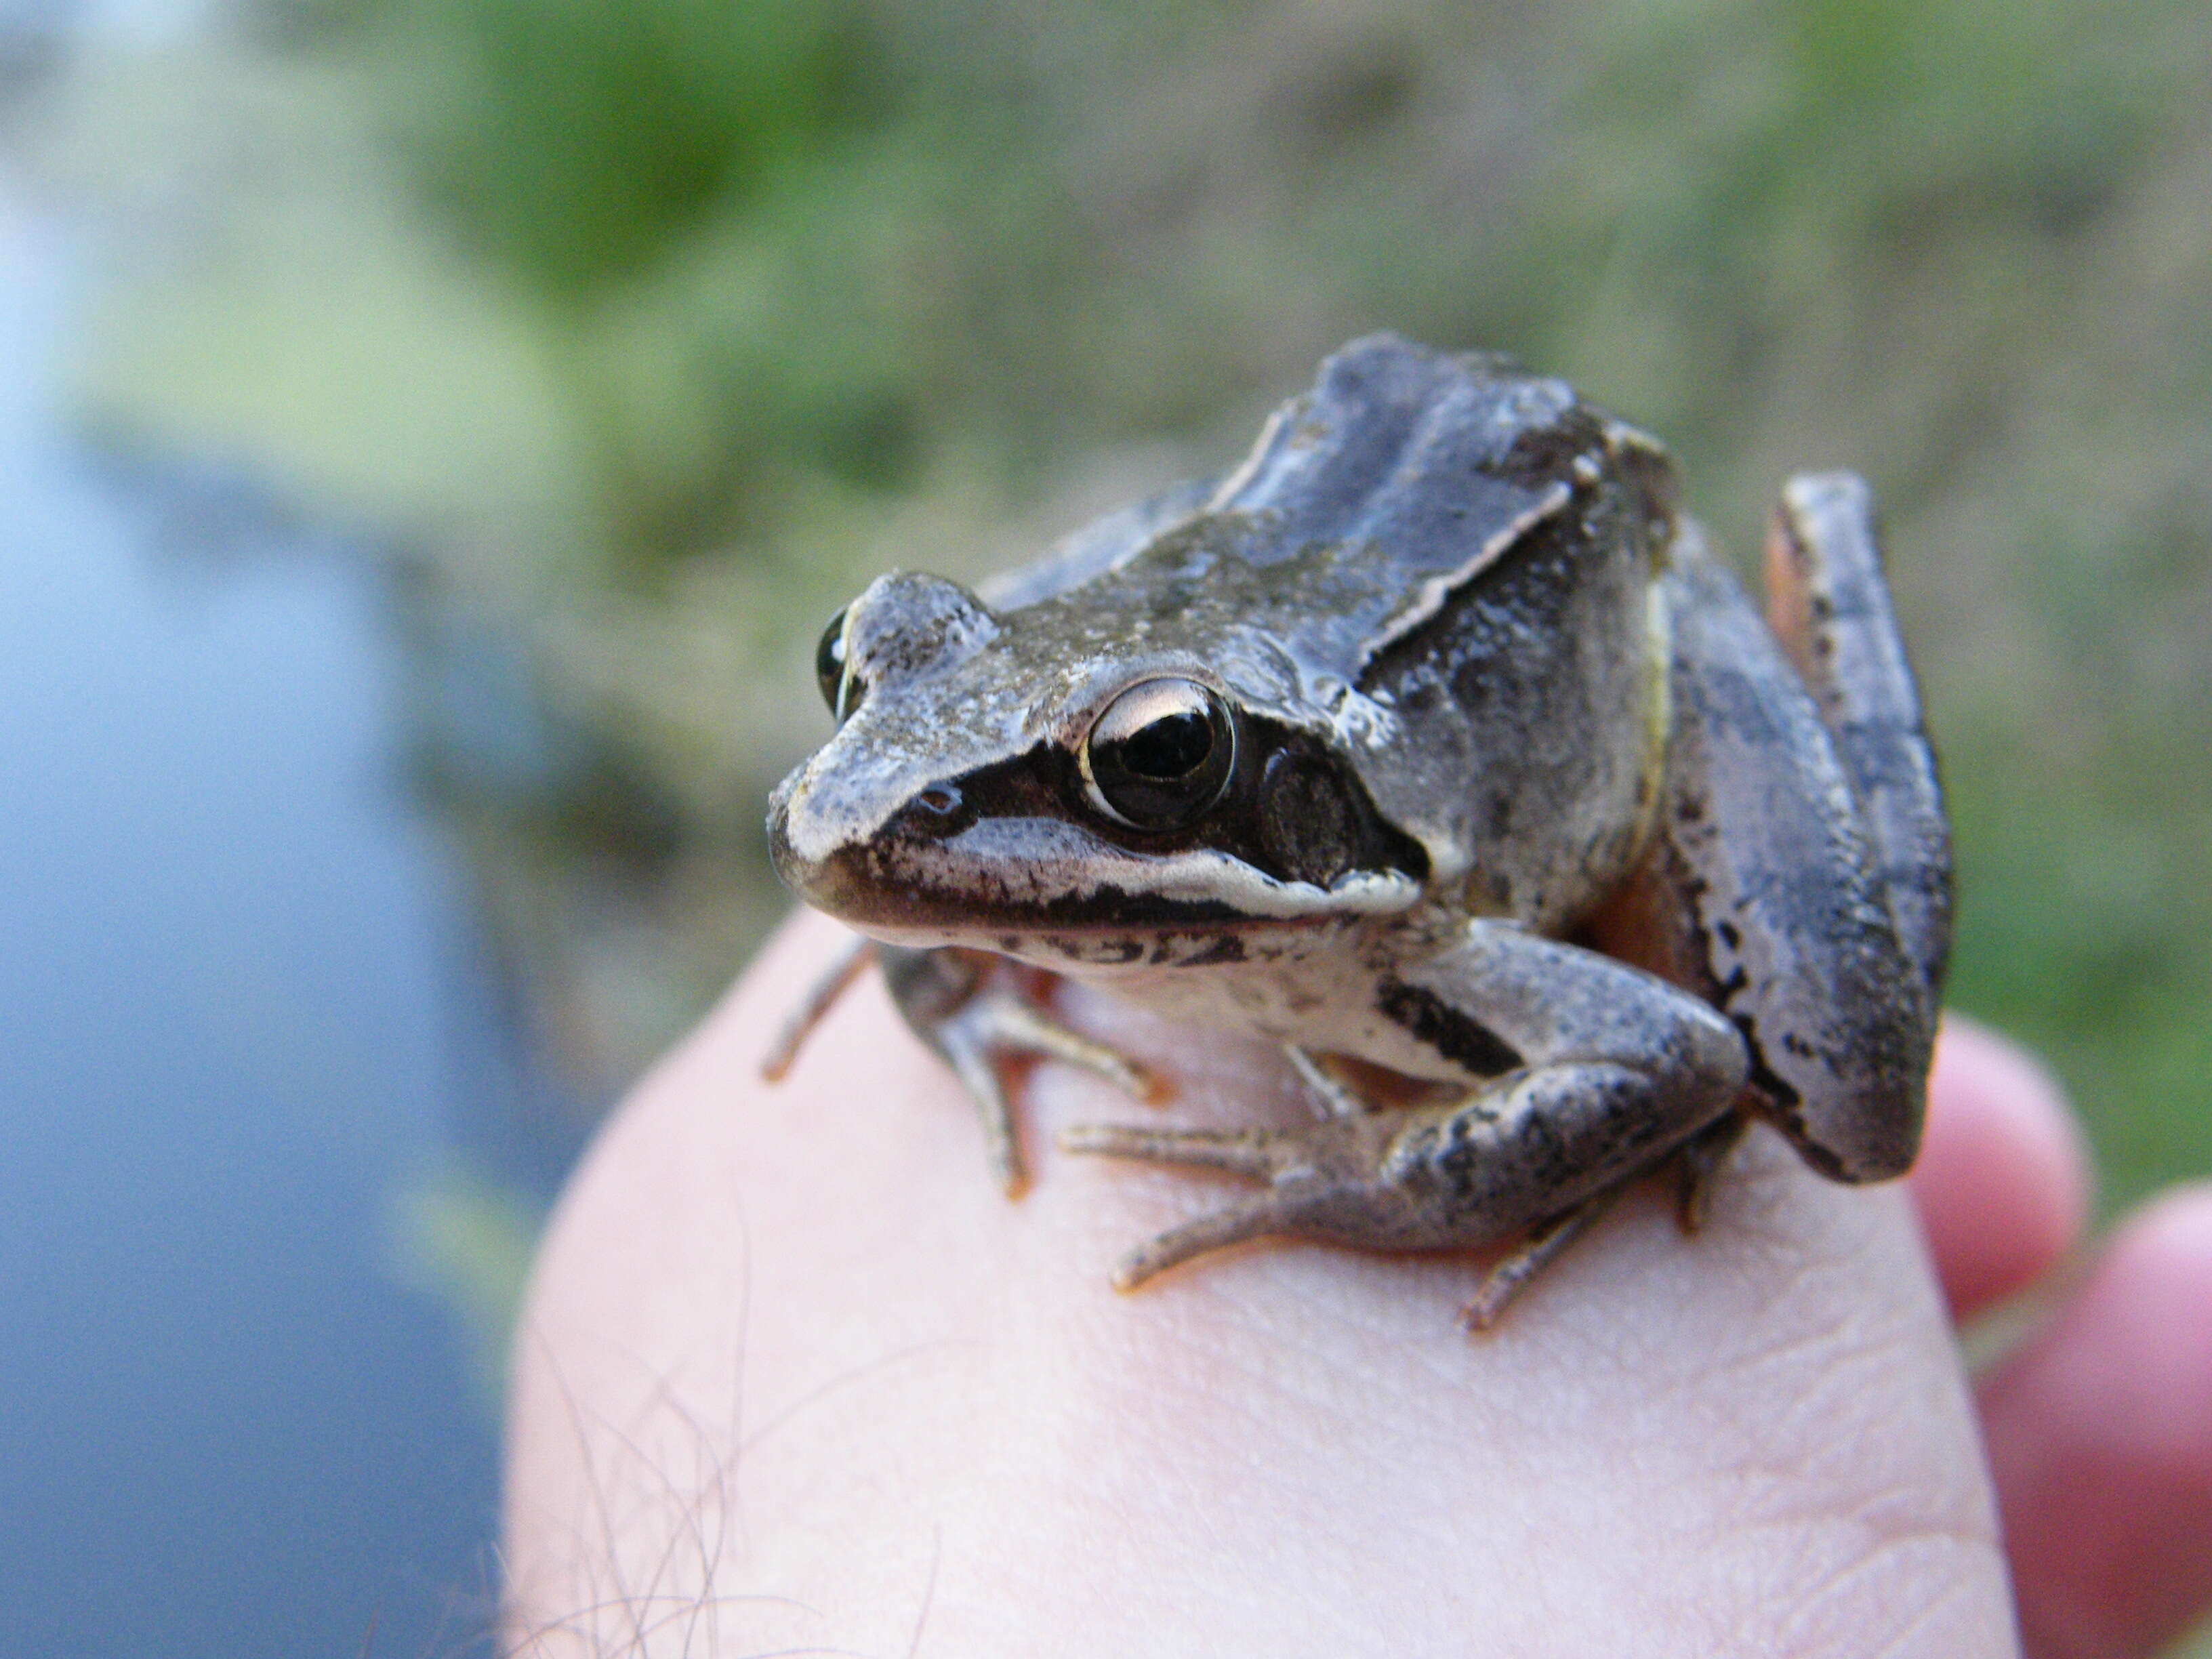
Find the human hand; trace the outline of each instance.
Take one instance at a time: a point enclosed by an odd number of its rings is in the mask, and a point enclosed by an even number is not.
[[[786,929],[721,1009],[628,1103],[571,1185],[542,1253],[517,1349],[507,1530],[512,1636],[523,1652],[551,1655],[802,1652],[996,1654],[2007,1654],[2014,1650],[2006,1577],[1970,1397],[1912,1212],[1919,1206],[1943,1287],[1963,1313],[2035,1279],[2065,1251],[2080,1224],[2083,1175],[2063,1105],[2033,1068],[1988,1034],[1954,1024],[1940,1054],[1928,1151],[1905,1192],[1831,1187],[1762,1131],[1729,1167],[1703,1235],[1680,1237],[1661,1190],[1635,1193],[1538,1282],[1488,1338],[1465,1338],[1453,1316],[1478,1277],[1472,1262],[1269,1245],[1204,1259],[1128,1298],[1104,1283],[1121,1248],[1216,1200],[1189,1176],[1045,1155],[1031,1195],[1007,1205],[986,1180],[973,1115],[951,1079],[904,1033],[871,975],[830,1018],[781,1089],[757,1082],[757,1057],[835,936],[811,920]],[[2051,1325],[1984,1383],[1979,1400],[2036,1659],[2146,1654],[2212,1593],[2212,1193],[2176,1194],[2122,1231]],[[1079,995],[1069,1018],[1158,1062],[1181,1082],[1177,1121],[1294,1120],[1306,1109],[1271,1051]],[[1033,1148],[1062,1125],[1141,1112],[1091,1079],[1048,1066],[1024,1091]]]

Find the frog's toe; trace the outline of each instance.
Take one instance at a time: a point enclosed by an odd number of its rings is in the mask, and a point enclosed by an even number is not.
[[[1125,1255],[1113,1270],[1112,1283],[1118,1291],[1130,1291],[1164,1271],[1205,1253],[1280,1231],[1286,1220],[1280,1203],[1272,1197],[1260,1197],[1205,1215],[1164,1232]]]
[[[1678,1157],[1676,1218],[1680,1231],[1686,1236],[1700,1232],[1709,1215],[1715,1187],[1749,1124],[1741,1114],[1730,1114],[1686,1141]]]
[[[1493,1329],[1509,1305],[1517,1299],[1532,1281],[1600,1219],[1623,1188],[1617,1186],[1599,1194],[1574,1208],[1537,1226],[1491,1268],[1475,1295],[1461,1310],[1462,1323],[1470,1334],[1480,1334]]]
[[[1267,1130],[1173,1130],[1136,1126],[1094,1124],[1073,1127],[1063,1131],[1058,1140],[1062,1151],[1218,1170],[1262,1178],[1272,1176],[1283,1164],[1286,1150],[1283,1135]]]

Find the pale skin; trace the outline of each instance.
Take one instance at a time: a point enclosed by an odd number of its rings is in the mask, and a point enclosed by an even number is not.
[[[2058,1097],[2033,1066],[1987,1033],[1954,1024],[1939,1052],[1927,1149],[1908,1189],[1829,1184],[1760,1130],[1718,1182],[1706,1231],[1684,1238],[1658,1184],[1631,1194],[1484,1337],[1457,1325],[1478,1262],[1261,1244],[1199,1260],[1127,1296],[1106,1283],[1121,1249],[1217,1201],[1188,1177],[1054,1154],[1056,1131],[1132,1109],[1098,1079],[1048,1063],[1024,1088],[1035,1187],[1012,1204],[982,1176],[975,1115],[956,1081],[901,1026],[872,973],[834,1011],[782,1086],[757,1081],[758,1058],[838,935],[809,919],[787,928],[721,1008],[627,1103],[565,1196],[538,1265],[517,1350],[507,1531],[511,1647],[534,1655],[2008,1655],[2017,1650],[1999,1502],[2034,1659],[2148,1656],[2212,1598],[2212,1193],[2184,1191],[2124,1227],[2095,1265],[2057,1292],[2058,1316],[1974,1391],[1961,1375],[1946,1302],[1966,1313],[2042,1278],[2073,1244],[2085,1207],[2081,1157]],[[1310,1108],[1269,1050],[1071,992],[1060,1012],[1179,1079],[1176,1123],[1294,1121]]]

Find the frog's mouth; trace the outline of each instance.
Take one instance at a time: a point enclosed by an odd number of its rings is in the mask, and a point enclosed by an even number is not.
[[[1345,917],[1396,913],[1419,901],[1421,884],[1401,871],[1347,871],[1326,885],[1273,877],[1225,853],[1207,848],[1144,854],[1115,846],[1060,819],[982,819],[941,840],[882,836],[839,847],[817,860],[799,856],[784,824],[775,824],[770,838],[779,874],[807,902],[877,938],[908,945],[974,944],[994,946],[1006,933],[1149,934],[1161,931],[1283,928]]]

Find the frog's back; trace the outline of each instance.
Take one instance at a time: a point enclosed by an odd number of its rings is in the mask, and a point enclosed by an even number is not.
[[[1311,660],[1354,680],[1379,653],[1437,612],[1537,524],[1563,509],[1571,491],[1568,460],[1595,439],[1598,423],[1563,381],[1528,376],[1497,356],[1438,354],[1389,334],[1355,341],[1323,362],[1315,387],[1275,412],[1249,459],[1217,490],[1211,510],[1249,520],[1255,529],[1246,557],[1292,587],[1321,549],[1342,578],[1336,604],[1304,606],[1277,619],[1279,631]]]
[[[1084,603],[1157,617],[1180,614],[1200,588],[1233,594],[1243,617],[1262,628],[1310,674],[1353,683],[1381,650],[1426,620],[1533,526],[1568,505],[1571,456],[1596,443],[1601,422],[1562,381],[1525,375],[1496,356],[1439,354],[1385,333],[1355,341],[1325,361],[1313,388],[1277,410],[1245,463],[1215,485],[1184,485],[1085,528],[1038,563],[1001,581],[990,596],[1003,606],[1025,606],[1085,588]]]

